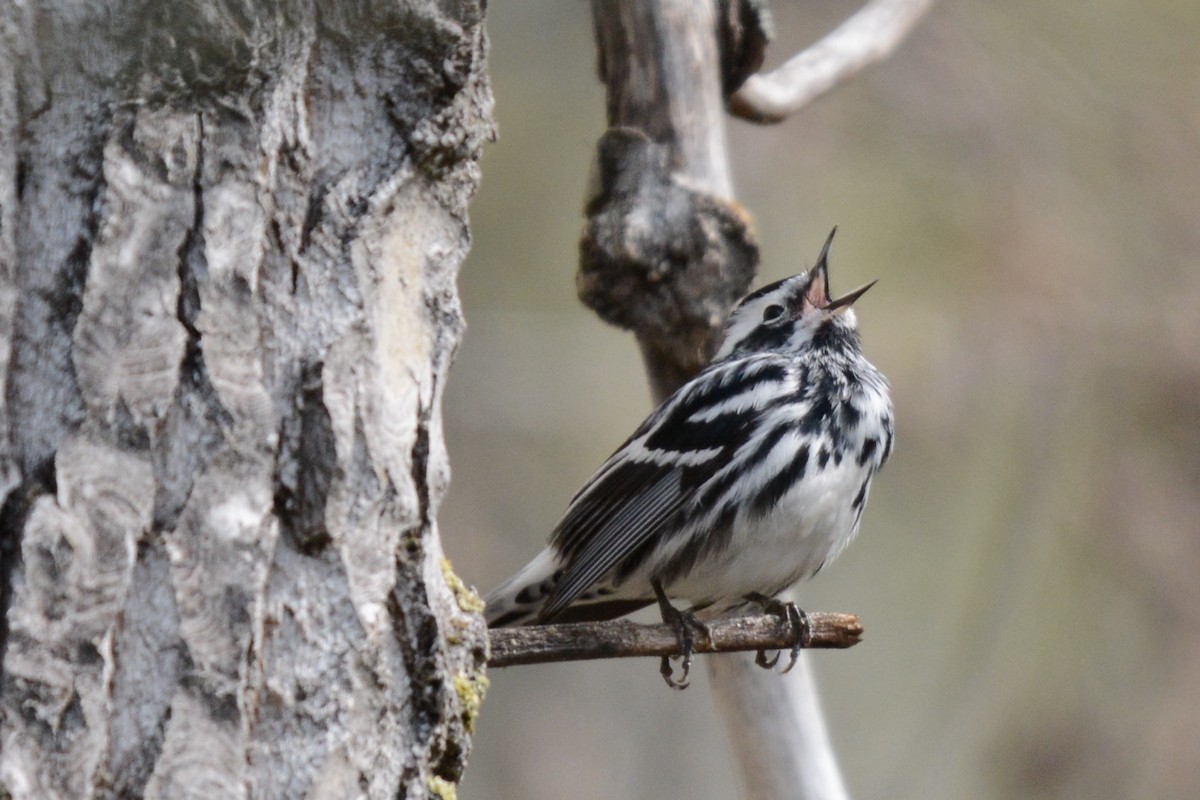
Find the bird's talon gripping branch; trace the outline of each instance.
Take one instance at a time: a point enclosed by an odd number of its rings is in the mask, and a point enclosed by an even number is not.
[[[671,688],[681,690],[687,688],[690,684],[687,680],[693,659],[696,636],[698,634],[711,644],[711,636],[707,627],[690,612],[680,610],[671,605],[659,581],[653,579],[652,584],[664,623],[673,626],[680,641],[681,674],[678,680],[674,678],[669,656],[663,656],[660,665],[660,672],[666,682]]]
[[[776,651],[775,657],[768,660],[765,650],[759,649],[756,653],[755,664],[764,669],[771,670],[777,665],[780,658],[780,652]]]
[[[810,622],[806,613],[797,607],[795,603],[789,602],[785,606],[789,621],[799,632],[798,641],[791,647],[789,664],[781,671],[781,675],[790,672],[797,662],[801,649],[809,647],[812,639]]]
[[[786,621],[798,632],[797,638],[789,653],[789,663],[780,673],[784,674],[790,672],[797,662],[800,650],[811,645],[811,627],[806,613],[797,607],[794,602],[786,602],[758,593],[752,593],[745,598],[760,607],[764,613],[777,616]],[[763,650],[758,650],[755,661],[756,665],[765,669],[773,669],[780,660],[781,651],[777,652],[773,659],[768,660]]]
[[[690,682],[686,680],[690,666],[688,661],[684,661],[681,679],[676,681],[673,675],[674,670],[670,662],[670,657],[662,656],[660,666],[660,672],[668,686],[674,689],[681,690],[688,688]]]

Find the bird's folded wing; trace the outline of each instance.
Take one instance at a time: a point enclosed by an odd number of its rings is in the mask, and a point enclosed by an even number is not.
[[[765,403],[786,384],[786,369],[776,358],[755,358],[710,369],[660,407],[607,462],[577,495],[550,540],[567,566],[540,614],[548,620],[579,597],[623,561],[651,543],[657,543],[679,526],[678,517],[702,487],[748,440]]]
[[[684,502],[679,489],[679,469],[656,469],[657,476],[642,484],[633,496],[623,495],[616,503],[609,497],[584,498],[571,508],[579,511],[580,522],[569,532],[576,534],[581,543],[569,562],[539,615],[545,619],[551,618],[569,605],[627,557],[648,542],[656,540],[656,536],[667,527]],[[609,472],[614,483],[624,483],[647,471],[646,464],[627,463]],[[603,483],[594,485],[601,490],[605,488]]]

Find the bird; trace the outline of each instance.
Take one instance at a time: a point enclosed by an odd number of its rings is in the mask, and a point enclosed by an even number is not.
[[[776,597],[797,582],[813,576],[837,556],[858,533],[872,480],[891,455],[894,436],[893,408],[887,379],[863,354],[853,305],[876,281],[835,299],[829,292],[829,258],[835,226],[811,269],[767,285],[743,297],[730,313],[719,348],[707,366],[661,403],[575,494],[544,550],[485,598],[488,627],[616,619],[657,601],[665,622],[675,625],[683,643],[683,680],[675,680],[664,656],[662,675],[673,688],[685,688],[694,635],[708,633],[703,621],[753,605],[803,621],[794,606]],[[759,665],[774,666],[759,652]],[[670,601],[691,605],[685,612]]]

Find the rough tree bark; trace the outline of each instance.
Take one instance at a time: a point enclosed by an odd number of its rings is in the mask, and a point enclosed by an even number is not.
[[[0,599],[3,603],[0,786],[14,797],[419,797],[448,794],[461,773],[480,696],[486,640],[475,603],[442,558],[434,517],[449,475],[441,430],[440,389],[462,326],[454,279],[469,242],[465,207],[477,184],[480,145],[492,132],[481,2],[142,2],[48,0],[0,5],[0,497]]]

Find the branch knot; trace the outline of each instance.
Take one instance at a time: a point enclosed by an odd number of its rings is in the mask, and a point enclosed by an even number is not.
[[[581,300],[607,322],[634,331],[644,346],[660,347],[678,356],[677,362],[701,368],[715,350],[721,325],[736,301],[747,291],[758,262],[759,252],[749,215],[736,203],[693,187],[671,170],[669,145],[651,141],[643,132],[629,128],[610,128],[597,144],[599,184],[587,207],[588,217],[580,245],[581,263],[576,285]]]

